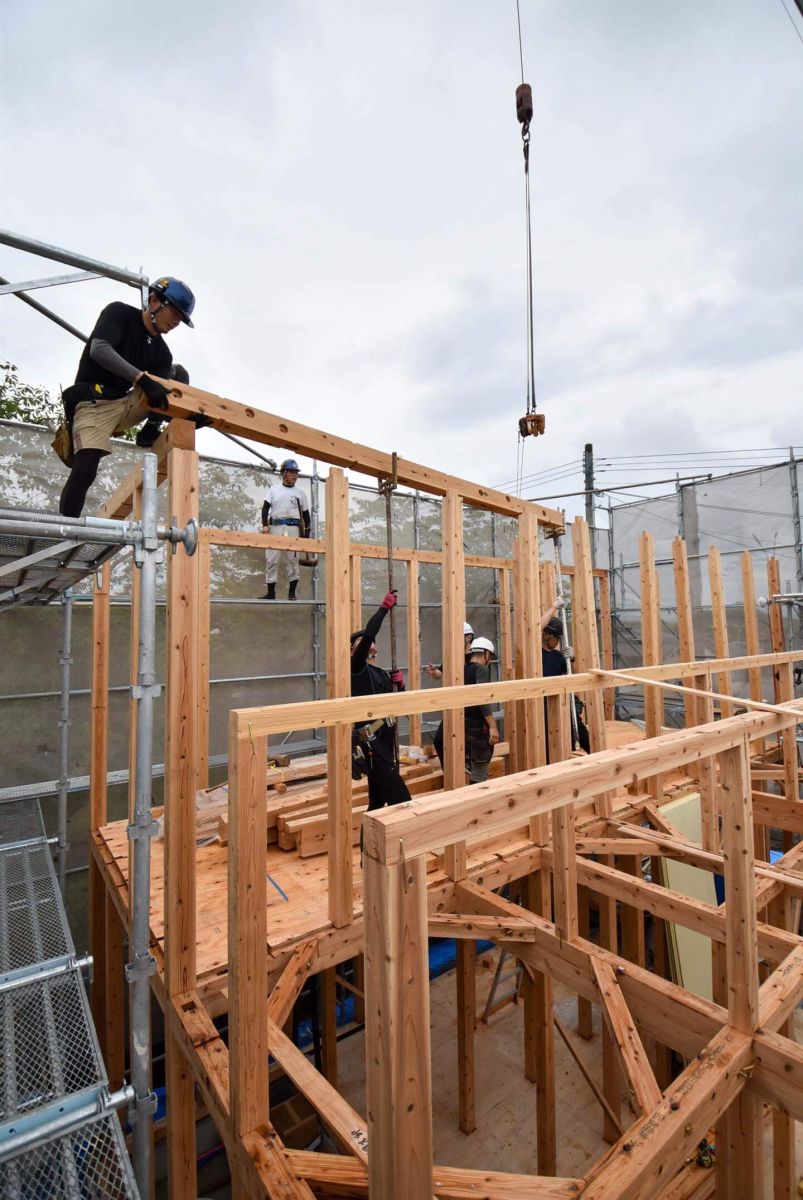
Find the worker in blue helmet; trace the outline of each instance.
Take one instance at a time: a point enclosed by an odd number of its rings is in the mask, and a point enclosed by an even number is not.
[[[101,312],[81,356],[74,384],[64,391],[65,422],[70,436],[68,455],[62,459],[72,468],[60,499],[59,513],[73,518],[81,515],[89,487],[94,482],[101,459],[112,452],[111,438],[140,423],[155,411],[167,409],[172,356],[163,338],[182,323],[191,328],[196,299],[188,286],[177,278],[164,275],[151,284],[145,309],[120,302],[109,303]],[[209,423],[199,416],[195,424]]]
[[[300,538],[310,537],[310,519],[309,504],[306,494],[298,485],[299,464],[295,459],[289,458],[282,462],[280,468],[281,482],[272,485],[262,506],[262,532],[288,538],[294,542]],[[262,599],[275,600],[280,567],[283,566],[288,583],[288,600],[297,601],[297,588],[300,575],[299,569],[298,554],[291,544],[287,551],[271,548],[266,550],[266,579],[267,591]]]

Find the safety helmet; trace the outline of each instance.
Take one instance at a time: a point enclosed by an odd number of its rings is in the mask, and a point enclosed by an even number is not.
[[[176,308],[183,322],[192,328],[194,327],[191,318],[195,305],[195,297],[190,288],[182,281],[173,277],[164,276],[159,278],[149,286],[149,292],[159,296],[166,302]]]
[[[546,624],[543,631],[552,635],[558,638],[562,638],[563,634],[563,627],[561,621],[557,618],[553,616]]]
[[[298,472],[300,468],[296,460],[289,458],[281,462],[280,471],[283,475],[287,471],[293,471]]]
[[[183,385],[189,385],[190,381],[189,373],[183,365],[179,364],[173,364],[170,373],[170,378]]]
[[[474,638],[469,650],[473,654],[482,651],[486,651],[493,655],[495,654],[495,648],[493,642],[489,639],[481,636]]]
[[[471,635],[472,637],[474,632],[472,626],[468,622],[464,622],[463,632],[465,636]]]

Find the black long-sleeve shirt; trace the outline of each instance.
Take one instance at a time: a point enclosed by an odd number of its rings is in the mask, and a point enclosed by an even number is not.
[[[351,657],[351,695],[367,695],[391,693],[395,690],[388,672],[368,662],[368,654],[379,633],[388,610],[381,606],[368,621],[364,632]]]

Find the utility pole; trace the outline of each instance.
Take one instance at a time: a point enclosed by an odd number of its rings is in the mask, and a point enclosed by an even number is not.
[[[585,519],[588,526],[592,555],[592,564],[596,566],[596,553],[594,528],[595,524],[594,507],[594,468],[593,445],[589,443],[584,446],[583,463],[585,498]]]

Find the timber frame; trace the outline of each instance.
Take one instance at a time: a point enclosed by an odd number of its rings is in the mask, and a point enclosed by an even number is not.
[[[794,1122],[803,1119],[803,1050],[791,1037],[793,1012],[803,996],[803,938],[799,937],[803,879],[803,816],[795,736],[803,705],[793,699],[793,665],[803,654],[787,650],[772,611],[772,653],[759,654],[751,571],[744,571],[748,658],[728,657],[715,552],[710,559],[718,659],[696,661],[684,544],[676,539],[673,556],[683,662],[661,664],[657,583],[651,537],[642,538],[643,666],[624,673],[612,670],[606,574],[592,570],[587,527],[573,522],[571,588],[577,675],[539,678],[541,592],[553,594],[552,564],[539,562],[538,529],[561,532],[561,514],[399,459],[398,481],[443,497],[442,551],[394,550],[407,569],[409,645],[418,645],[418,562],[442,563],[444,688],[423,690],[412,652],[408,692],[383,698],[381,715],[409,716],[412,741],[425,711],[445,711],[444,792],[363,816],[363,879],[353,857],[350,725],[377,715],[372,698],[349,696],[348,632],[360,600],[360,561],[386,551],[349,542],[346,467],[381,478],[391,475],[391,456],[195,389],[177,387],[171,399],[172,422],[155,447],[169,491],[169,512],[182,524],[199,514],[199,477],[190,412],[203,411],[219,429],[328,461],[325,537],[305,545],[326,558],[327,700],[231,711],[229,719],[229,817],[226,958],[214,972],[200,973],[194,795],[208,782],[209,571],[212,546],[286,547],[271,535],[200,529],[198,555],[171,557],[168,570],[163,930],[153,933],[153,989],[166,1017],[170,1196],[196,1197],[196,1089],[229,1155],[235,1197],[371,1196],[379,1200],[566,1197],[629,1198],[765,1195],[761,1141],[765,1105],[772,1107],[774,1197],[795,1195]],[[489,938],[524,964],[525,1073],[536,1083],[537,1177],[433,1165],[427,940],[429,935],[458,938],[457,962],[460,1125],[474,1129],[474,952],[477,938]],[[269,736],[314,726],[327,729],[328,847],[325,911],[304,934],[276,944],[266,890],[266,770]],[[90,907],[96,976],[92,1002],[113,1085],[122,1068],[122,930],[130,926],[130,882],[113,849],[105,796],[109,660],[109,582],[106,568],[93,596]],[[603,1012],[604,1124],[611,1148],[584,1178],[556,1178],[553,980],[577,994],[579,1027],[588,1030],[591,1003]],[[355,1112],[336,1089],[336,1056],[325,1078],[282,1031],[307,976],[321,972],[328,991],[337,965],[363,953],[368,1115]],[[465,568],[492,567],[500,573],[503,680],[470,691],[470,700],[503,704],[510,774],[465,787],[462,708],[469,696],[462,680]],[[706,1000],[667,980],[657,953],[648,967],[644,917],[650,913],[656,946],[669,922],[697,929],[711,939],[716,999]],[[289,1150],[270,1123],[269,1055],[313,1105],[342,1153],[337,1156]],[[511,560],[465,555],[461,522],[466,503],[517,518],[519,533]],[[642,857],[677,859],[724,877],[727,904],[710,906],[644,878]],[[636,683],[645,690],[646,739],[606,750],[605,723],[615,688]],[[690,842],[662,815],[668,777],[679,772],[694,780],[701,797],[702,842]],[[572,759],[567,741],[569,695],[584,696],[593,754]],[[135,470],[102,512],[108,517],[136,512],[139,476]],[[687,728],[663,732],[664,689],[682,690]],[[702,1173],[689,1159],[713,1127],[719,1151],[716,1172]],[[749,677],[750,701],[733,698],[730,680],[740,671]],[[769,863],[769,830],[783,831],[785,856]],[[524,904],[504,900],[496,889],[519,880]],[[618,1074],[627,1081],[633,1112],[622,1117]],[[599,940],[588,938],[589,901],[599,913]],[[773,704],[762,700],[762,672],[772,677]],[[226,1040],[212,1019],[228,1012]]]

